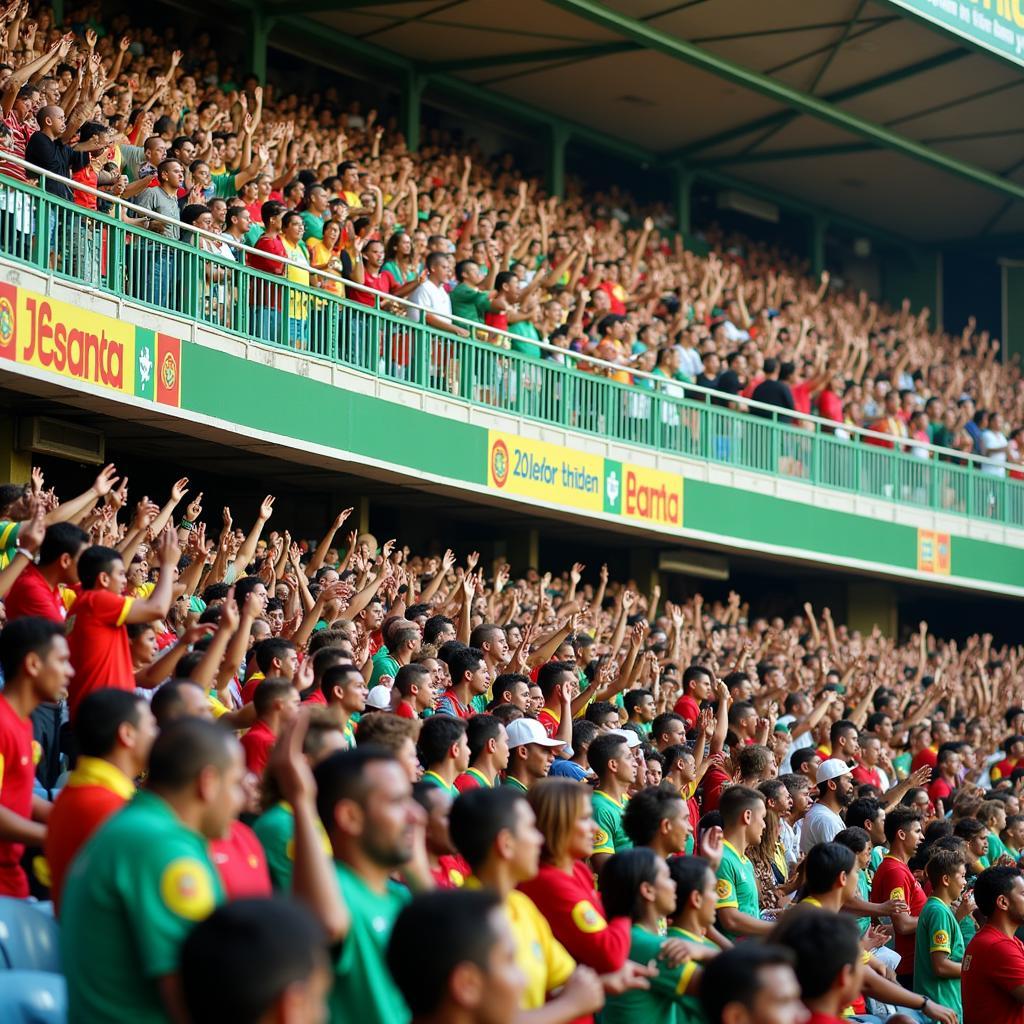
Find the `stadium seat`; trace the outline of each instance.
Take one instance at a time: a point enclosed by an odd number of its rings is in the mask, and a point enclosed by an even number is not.
[[[53,916],[38,909],[32,904],[16,899],[4,897],[0,899],[0,966],[8,971],[60,971],[59,942],[59,927]],[[0,1012],[0,1020],[5,1022],[9,1019]]]
[[[0,1020],[7,1024],[65,1024],[67,1017],[67,997],[66,984],[62,975],[56,973],[32,970],[0,971]]]

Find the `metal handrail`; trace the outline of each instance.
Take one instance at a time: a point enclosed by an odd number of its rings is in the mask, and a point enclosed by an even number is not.
[[[792,427],[798,424],[814,424],[815,432],[834,436],[838,429],[872,444],[874,450],[888,449],[896,453],[912,448],[925,450],[945,462],[952,460],[978,467],[988,465],[1003,471],[1009,467],[1005,462],[920,441],[776,406],[648,372],[518,335],[451,314],[451,321],[469,330],[470,338],[458,340],[495,347],[476,338],[479,333],[526,345],[566,360],[572,360],[577,371],[581,366],[596,367],[650,381],[661,399],[680,402],[700,395],[706,402],[733,403],[743,407],[729,411],[741,414],[761,409],[779,427]],[[269,261],[279,262],[284,270],[298,265],[279,256],[213,232],[169,218],[124,199],[38,167],[11,153],[2,151],[0,160],[20,166],[35,177],[59,180],[65,187],[97,198],[135,216],[172,225],[179,229]],[[45,195],[46,200],[74,211],[78,215],[121,226],[129,232],[187,252],[195,251],[194,246],[129,225],[121,219],[81,207],[28,183],[0,176],[0,190],[20,187]],[[426,327],[423,317],[432,310],[402,298],[358,284],[325,269],[301,268],[320,278],[372,295],[378,312],[381,300],[398,304],[408,312],[415,312],[425,331],[445,335],[438,327]],[[318,288],[296,284],[206,251],[201,251],[202,258],[229,269],[245,266],[246,274],[319,300],[330,296],[332,302],[351,307],[350,301]],[[645,396],[651,392],[634,384],[613,382],[619,387]],[[673,388],[681,389],[681,396],[671,394]],[[367,306],[356,304],[356,308],[365,310]]]

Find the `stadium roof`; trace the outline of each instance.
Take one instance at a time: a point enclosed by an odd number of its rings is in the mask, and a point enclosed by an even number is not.
[[[1024,233],[1024,67],[904,11],[917,0],[676,0],[519,0],[512,4],[486,0],[267,0],[263,12],[349,39],[354,47],[393,54],[443,89],[462,86],[476,94],[539,109],[596,134],[622,139],[647,162],[682,160],[688,169],[723,175],[800,199],[911,239],[939,240]]]

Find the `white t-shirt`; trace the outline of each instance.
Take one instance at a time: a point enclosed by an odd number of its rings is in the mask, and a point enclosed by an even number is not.
[[[820,843],[832,841],[836,835],[846,827],[841,817],[823,804],[819,802],[812,806],[803,820],[800,841],[800,849],[802,854],[806,854],[811,848]]]
[[[424,307],[434,314],[444,318],[446,322],[451,323],[452,309],[449,293],[443,288],[426,279],[416,288],[410,297],[410,301],[417,306]],[[414,308],[409,310],[410,319],[418,323],[421,318],[420,311]]]
[[[1006,445],[1007,439],[1003,433],[989,430],[984,430],[981,435],[982,450],[986,452],[992,448],[1002,448],[1001,451],[992,452],[987,457],[1004,465],[999,465],[981,464],[981,471],[986,474],[1004,478],[1006,474],[1005,464],[1007,457]]]

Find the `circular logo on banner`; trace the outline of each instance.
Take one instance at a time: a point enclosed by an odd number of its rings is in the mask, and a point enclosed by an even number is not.
[[[209,915],[215,907],[215,898],[208,870],[201,862],[193,858],[183,857],[173,861],[164,869],[160,882],[160,892],[164,903],[174,913],[189,920],[198,921]]]
[[[493,445],[491,451],[491,472],[496,486],[503,487],[507,481],[509,469],[509,458],[507,446],[502,440],[498,439]]]
[[[14,309],[9,299],[5,297],[0,297],[0,347],[6,348],[14,341],[15,321],[15,314]]]
[[[161,380],[164,387],[169,390],[175,386],[177,375],[177,371],[176,362],[172,353],[167,352],[161,365]]]

